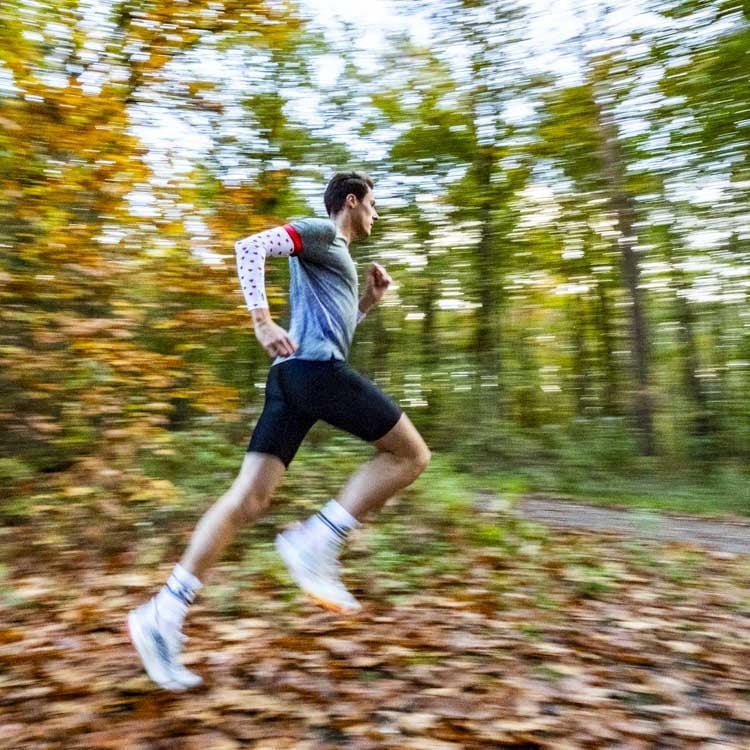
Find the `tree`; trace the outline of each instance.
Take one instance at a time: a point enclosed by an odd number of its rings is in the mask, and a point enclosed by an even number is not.
[[[159,119],[179,100],[188,116],[220,112],[224,104],[211,98],[216,84],[186,73],[197,55],[252,48],[270,61],[259,74],[271,78],[282,63],[289,65],[303,21],[280,4],[144,2],[6,3],[0,9],[0,240],[5,250],[0,260],[0,296],[5,310],[2,337],[2,394],[0,398],[0,453],[51,470],[87,461],[101,479],[112,466],[119,472],[132,466],[140,450],[160,448],[181,404],[189,402],[192,410],[229,416],[237,410],[237,389],[221,379],[247,384],[247,376],[229,375],[219,333],[248,331],[232,268],[204,262],[216,248],[231,248],[240,224],[230,211],[234,187],[219,178],[208,192],[206,180],[196,189],[169,173],[168,151],[149,152],[131,130],[137,112]],[[271,171],[241,197],[244,213],[255,209],[258,222],[272,222],[279,203],[266,198],[290,193],[288,174]],[[269,125],[271,136],[285,125],[283,115],[258,111],[259,130]],[[196,246],[194,221],[202,210],[211,218],[202,248]]]

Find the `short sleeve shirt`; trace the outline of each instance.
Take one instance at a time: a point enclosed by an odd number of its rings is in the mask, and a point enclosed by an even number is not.
[[[323,361],[347,359],[357,322],[358,298],[358,282],[356,265],[351,256],[345,237],[338,232],[334,223],[327,219],[310,218],[292,222],[286,227],[297,247],[295,254],[289,258],[291,318],[288,334],[298,348],[291,357],[275,359],[274,364],[292,358]]]

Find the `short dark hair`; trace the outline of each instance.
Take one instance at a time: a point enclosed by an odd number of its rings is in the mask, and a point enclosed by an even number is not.
[[[366,173],[359,171],[337,172],[329,182],[324,195],[325,208],[330,217],[343,209],[347,195],[354,194],[359,200],[363,199],[369,190],[373,189],[374,185],[373,181]]]

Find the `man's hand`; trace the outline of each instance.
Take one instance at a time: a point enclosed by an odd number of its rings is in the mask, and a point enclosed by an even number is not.
[[[366,279],[366,291],[360,303],[359,307],[362,312],[366,313],[369,308],[379,303],[392,282],[392,279],[384,267],[374,262],[369,268]]]
[[[271,357],[281,356],[285,357],[294,353],[297,348],[285,329],[273,322],[267,309],[259,308],[252,311],[254,323],[254,330],[256,338]]]

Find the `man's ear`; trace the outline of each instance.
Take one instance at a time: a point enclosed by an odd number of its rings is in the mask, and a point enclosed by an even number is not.
[[[357,196],[352,193],[349,193],[346,197],[346,205],[352,208],[356,206],[358,202]]]

